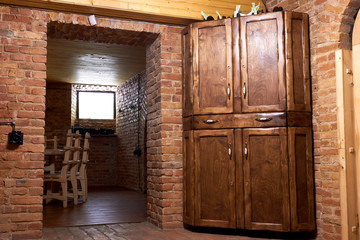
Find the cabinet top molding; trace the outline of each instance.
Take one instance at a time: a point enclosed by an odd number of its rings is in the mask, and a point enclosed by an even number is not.
[[[232,16],[237,5],[241,5],[241,9],[246,13],[251,11],[252,0],[233,0],[229,1],[223,0],[216,1],[208,0],[150,0],[75,0],[0,0],[0,4],[14,5],[28,7],[33,7],[52,10],[71,12],[91,15],[94,14],[110,17],[124,18],[143,21],[182,25],[187,25],[196,21],[202,20],[201,11],[216,18],[216,11],[225,16]],[[258,1],[261,2],[260,9],[264,9],[262,1]]]

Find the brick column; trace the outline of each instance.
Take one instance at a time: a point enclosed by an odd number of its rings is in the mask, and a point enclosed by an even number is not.
[[[24,239],[41,237],[42,221],[43,165],[45,101],[46,69],[46,34],[47,30],[46,23],[36,11],[5,6],[0,6],[0,60],[0,122],[16,122],[16,130],[24,132],[24,141],[22,146],[7,145],[7,135],[12,129],[8,126],[0,126],[0,239]]]
[[[162,228],[182,227],[182,129],[181,82],[181,32],[182,28],[173,28],[169,27],[161,30],[162,34],[147,50],[148,101],[148,153],[148,207],[149,221],[157,225]]]

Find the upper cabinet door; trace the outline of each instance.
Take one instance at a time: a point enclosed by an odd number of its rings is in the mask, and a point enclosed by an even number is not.
[[[285,12],[285,26],[286,60],[287,97],[287,105],[288,111],[311,111],[310,83],[309,64],[308,20],[308,16],[306,14],[290,12]]]
[[[183,108],[183,117],[191,116],[193,113],[193,84],[192,61],[192,48],[191,33],[190,35],[191,29],[191,24],[190,26],[184,29],[182,33],[182,50],[183,58],[182,62],[183,66],[182,71],[183,69],[183,81],[182,85],[183,89],[183,102],[182,100]]]
[[[241,77],[242,81],[241,85],[242,89],[242,112],[257,112],[286,111],[285,71],[284,40],[283,13],[281,12],[267,14],[242,17],[240,21],[241,57],[240,61]]]
[[[233,110],[233,91],[232,68],[232,43],[231,45],[232,36],[231,19],[225,19],[223,20],[197,23],[193,24],[193,28],[192,32],[194,48],[193,55],[194,85],[194,114],[208,114],[231,113]]]

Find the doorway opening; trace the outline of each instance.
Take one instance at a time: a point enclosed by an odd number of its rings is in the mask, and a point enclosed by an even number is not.
[[[79,130],[80,134],[87,132],[91,134],[89,157],[89,162],[87,166],[87,173],[89,192],[88,200],[75,206],[71,201],[65,210],[61,203],[54,202],[44,206],[44,227],[65,226],[130,222],[137,222],[146,220],[146,190],[147,182],[146,171],[147,108],[147,91],[148,81],[147,74],[148,62],[152,57],[146,55],[146,48],[158,38],[158,34],[100,27],[50,22],[48,26],[47,82],[46,91],[45,135],[48,140],[57,137],[59,149],[65,146],[66,134],[68,129]],[[104,119],[100,116],[93,119],[79,117],[79,92],[113,93],[115,97],[114,118]],[[61,168],[62,159],[59,157],[48,161],[54,161],[57,169]]]

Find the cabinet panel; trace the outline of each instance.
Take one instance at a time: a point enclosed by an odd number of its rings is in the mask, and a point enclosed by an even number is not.
[[[234,135],[233,130],[204,130],[202,131],[194,131],[195,149],[195,190],[196,194],[195,199],[195,224],[198,226],[235,228],[235,163],[233,150],[229,151],[234,145]]]
[[[314,230],[315,226],[314,217],[314,211],[313,172],[312,149],[312,137],[311,128],[291,127],[289,130],[289,162],[290,184],[291,215],[291,227],[292,231],[309,231]]]
[[[183,115],[184,117],[192,115],[193,101],[193,83],[192,60],[192,50],[191,31],[192,27],[190,26],[186,28],[185,28],[182,33],[182,42],[183,66],[182,70],[183,80]]]
[[[241,50],[241,60],[240,64],[242,84],[242,112],[257,112],[280,111],[286,110],[285,80],[284,49],[283,17],[281,12],[280,12],[263,15],[259,15],[243,17],[240,20]]]
[[[183,164],[184,172],[184,178],[183,209],[183,221],[187,224],[194,225],[194,176],[195,172],[194,159],[194,150],[193,131],[185,131],[183,134],[183,154],[184,160]]]
[[[286,128],[272,128],[266,129],[243,129],[243,136],[244,160],[244,182],[245,204],[245,228],[250,229],[267,230],[286,231],[290,231],[289,196],[288,173],[287,150],[287,145]]]
[[[225,19],[225,20],[209,22],[204,22],[193,25],[194,59],[194,114],[225,113],[231,113],[233,110],[233,92],[232,69],[232,46],[231,42],[232,38],[231,23],[231,19]]]
[[[287,70],[286,74],[287,84],[287,102],[289,111],[311,111],[310,87],[309,60],[308,26],[308,18],[306,14],[289,12],[285,12],[285,31],[286,53],[286,66]]]
[[[244,221],[245,217],[244,210],[244,183],[243,164],[243,160],[242,155],[243,157],[242,144],[242,130],[240,129],[235,129],[235,148],[236,170],[236,199],[236,224],[237,228],[244,228]]]

